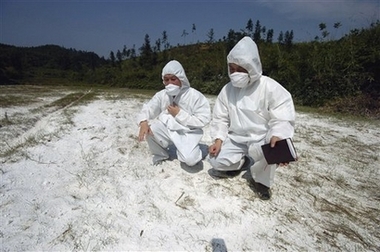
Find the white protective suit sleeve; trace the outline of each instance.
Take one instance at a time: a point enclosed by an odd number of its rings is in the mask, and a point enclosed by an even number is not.
[[[211,118],[211,112],[210,105],[206,97],[195,89],[190,88],[183,96],[182,99],[189,93],[191,97],[185,99],[190,99],[190,102],[187,104],[192,104],[190,112],[189,108],[181,108],[179,112],[175,117],[176,121],[180,123],[180,124],[189,128],[202,128],[206,126],[210,122]],[[180,108],[183,102],[179,102]]]
[[[230,126],[230,121],[228,107],[228,101],[226,93],[226,85],[221,91],[217,98],[215,102],[212,121],[210,126],[211,126],[212,131],[211,129],[210,135],[212,140],[219,139],[223,141],[225,140],[228,134],[229,124]]]
[[[269,89],[267,96],[269,100],[269,115],[270,119],[268,123],[269,130],[266,136],[265,142],[269,144],[271,137],[276,136],[282,139],[287,138],[292,138],[294,134],[295,114],[295,110],[292,98],[288,91],[284,89],[281,85],[276,85]]]
[[[143,121],[147,120],[148,121],[155,118],[162,112],[161,103],[162,103],[160,98],[162,91],[157,93],[151,98],[151,100],[144,104],[142,109],[138,115],[136,117],[136,123],[138,124]]]

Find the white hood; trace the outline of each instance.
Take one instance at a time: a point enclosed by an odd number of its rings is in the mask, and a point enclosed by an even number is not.
[[[258,49],[256,44],[250,37],[246,36],[239,41],[231,50],[227,57],[227,63],[233,63],[238,65],[242,67],[247,70],[250,77],[250,84],[251,84],[258,80],[262,75],[262,67]],[[228,71],[229,75],[230,75],[229,69]]]
[[[171,74],[176,76],[181,82],[182,86],[181,88],[182,90],[187,89],[190,87],[190,84],[186,76],[185,71],[181,64],[177,61],[176,60],[172,60],[166,64],[162,71],[162,80],[166,74]]]

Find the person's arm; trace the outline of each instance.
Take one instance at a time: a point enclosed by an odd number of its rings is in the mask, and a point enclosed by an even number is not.
[[[277,141],[290,137],[293,137],[294,133],[295,117],[295,110],[294,105],[291,94],[284,88],[279,85],[273,85],[270,91],[269,107],[269,111],[271,119],[268,124],[269,124],[270,129],[267,134],[266,139],[271,145],[271,147],[274,147]],[[287,166],[289,163],[281,163],[280,166]]]
[[[220,152],[223,141],[220,139],[216,139],[214,143],[210,146],[209,147],[209,153],[211,157],[216,157],[219,153]]]
[[[293,137],[294,133],[295,117],[295,110],[294,105],[291,94],[287,90],[277,83],[271,86],[268,92],[269,107],[269,111],[270,119],[268,123],[269,127],[269,130],[266,137],[266,142],[270,142],[273,137],[277,137],[281,139]]]
[[[147,120],[143,120],[145,121],[141,121],[139,125],[140,129],[139,131],[139,135],[138,137],[139,141],[141,141],[145,140],[146,136],[149,135],[153,135],[153,132],[151,130]]]
[[[216,100],[215,103],[213,110],[213,117],[210,126],[210,133],[211,137],[214,141],[216,139],[220,139],[223,141],[225,140],[228,134],[229,127],[230,123],[230,120],[228,106],[228,100],[226,91],[226,87],[224,87],[221,91]]]
[[[143,107],[139,114],[137,116],[136,120],[139,127],[139,132],[138,137],[139,141],[143,141],[146,137],[149,134],[153,134],[150,128],[149,124],[149,120],[156,118],[161,112],[161,101],[162,93],[160,92],[156,94],[155,94],[149,102],[143,105]]]
[[[190,98],[189,102],[192,109],[191,113],[183,109],[181,109],[176,105],[168,106],[168,112],[172,114],[175,118],[177,122],[184,126],[191,128],[202,128],[206,126],[210,122],[211,118],[211,110],[209,102],[206,97],[202,94],[195,90]]]
[[[229,113],[227,105],[227,101],[226,90],[227,89],[223,88],[216,100],[213,112],[213,116],[210,129],[210,134],[212,139],[214,139],[214,143],[209,147],[209,154],[212,158],[216,156],[220,153],[222,146],[223,142],[226,138],[228,134],[229,120]]]

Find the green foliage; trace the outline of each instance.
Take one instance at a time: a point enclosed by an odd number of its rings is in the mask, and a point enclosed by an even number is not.
[[[34,78],[42,78],[41,73],[45,74],[47,78],[62,78],[62,77],[70,79],[75,78],[79,81],[87,70],[94,70],[107,64],[107,61],[92,52],[88,52],[78,51],[74,49],[66,49],[62,47],[54,45],[48,45],[36,47],[18,47],[0,44],[0,85],[29,81]]]
[[[50,83],[54,80],[59,80],[67,84],[72,82],[137,89],[154,90],[162,90],[161,72],[163,67],[169,60],[176,59],[183,65],[192,87],[197,89],[206,94],[218,94],[221,89],[228,81],[226,57],[231,48],[244,36],[256,37],[260,53],[264,74],[273,78],[291,92],[297,104],[311,106],[323,106],[329,104],[345,104],[341,100],[358,101],[366,108],[359,106],[361,110],[369,109],[374,110],[379,110],[380,84],[380,22],[375,23],[366,29],[354,30],[339,40],[329,40],[330,32],[325,22],[319,25],[322,37],[310,42],[293,43],[293,31],[281,32],[277,43],[273,43],[273,30],[264,28],[258,20],[255,27],[250,19],[245,29],[240,31],[229,30],[227,36],[215,43],[211,28],[208,42],[174,47],[169,46],[166,31],[161,39],[157,40],[155,46],[151,46],[149,35],[145,36],[144,44],[138,49],[140,54],[136,57],[135,48],[119,50],[116,55],[112,51],[109,59],[99,58],[96,54],[68,49],[52,45],[27,48],[22,48],[0,44],[0,84],[29,83]],[[337,29],[342,25],[336,22],[332,28]],[[352,97],[367,97],[364,99],[356,99]]]

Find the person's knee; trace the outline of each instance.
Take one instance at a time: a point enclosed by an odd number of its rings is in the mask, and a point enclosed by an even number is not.
[[[209,158],[207,160],[214,169],[218,169],[219,165],[220,167],[220,162],[219,164],[217,157],[213,157],[209,156]]]
[[[167,148],[169,145],[169,141],[160,137],[157,136],[153,134],[154,135],[147,135],[146,140],[148,144],[148,145],[152,145],[157,144],[162,147],[165,148]]]
[[[193,166],[197,164],[202,159],[202,155],[200,151],[198,152],[194,152],[186,154],[177,153],[179,160],[189,166]]]
[[[153,135],[147,134],[146,137],[146,141],[149,142],[153,141],[154,139]]]
[[[190,166],[195,166],[200,160],[201,159],[197,160],[187,160],[184,162],[186,165],[192,167]]]
[[[245,156],[240,156],[236,155],[233,157],[218,157],[220,156],[209,158],[208,160],[211,165],[215,170],[226,171],[230,171],[242,169],[243,165],[247,165],[247,166],[251,164],[249,158],[246,159]]]
[[[213,168],[216,170],[226,171],[235,169],[234,168],[234,164],[229,161],[229,160],[221,158],[215,157],[211,157],[213,158],[209,158],[208,160],[212,168]]]

